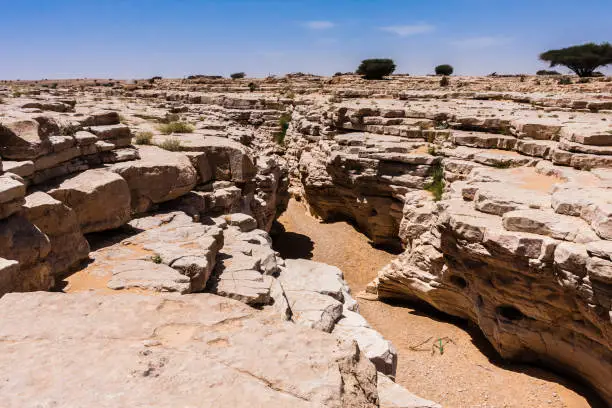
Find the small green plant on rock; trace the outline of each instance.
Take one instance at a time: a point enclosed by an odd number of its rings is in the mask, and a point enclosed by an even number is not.
[[[167,135],[175,133],[191,133],[194,131],[194,127],[190,123],[176,121],[165,124],[160,125],[159,129],[161,133]]]
[[[285,140],[286,135],[292,118],[291,113],[283,113],[279,119],[279,122],[280,132],[276,134],[275,140],[279,145],[283,145]]]
[[[251,93],[252,92],[253,92],[258,89],[258,87],[255,83],[251,82],[248,85],[248,87]]]
[[[433,194],[434,201],[441,201],[444,190],[444,175],[443,168],[442,164],[438,162],[432,166],[432,174],[431,172],[432,181],[425,185],[424,189],[429,192]]]
[[[154,254],[151,258],[151,260],[153,263],[160,264],[162,263],[162,259],[160,255],[158,254]]]
[[[135,137],[135,143],[139,145],[150,145],[153,137],[153,132],[144,131],[142,132],[138,132]]]

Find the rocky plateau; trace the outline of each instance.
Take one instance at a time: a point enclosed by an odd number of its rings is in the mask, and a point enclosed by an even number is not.
[[[394,381],[401,353],[359,314],[359,299],[418,302],[474,323],[503,359],[532,363],[562,372],[591,387],[608,404],[612,404],[612,83],[608,77],[561,87],[554,78],[452,77],[450,87],[440,87],[436,77],[394,76],[385,81],[367,81],[351,74],[330,78],[297,74],[279,78],[229,80],[208,78],[97,82],[60,80],[54,85],[25,81],[0,83],[0,388],[5,407],[89,406],[374,407],[396,408],[444,406],[444,401],[427,401]],[[285,259],[272,248],[280,217],[292,196],[324,222],[346,219],[377,246],[399,254],[362,293],[352,293],[340,268],[306,259]]]

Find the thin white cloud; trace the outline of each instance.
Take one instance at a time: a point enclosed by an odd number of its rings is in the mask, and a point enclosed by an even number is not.
[[[330,21],[309,21],[303,24],[308,28],[312,30],[326,30],[335,27],[334,23]]]
[[[430,24],[422,23],[417,24],[409,25],[401,25],[381,27],[380,29],[384,31],[392,33],[401,37],[405,37],[420,34],[431,32],[435,30],[435,26]]]
[[[480,36],[478,37],[473,37],[456,40],[451,41],[450,44],[456,47],[461,48],[467,48],[478,49],[485,48],[507,44],[513,40],[509,37],[491,36]]]

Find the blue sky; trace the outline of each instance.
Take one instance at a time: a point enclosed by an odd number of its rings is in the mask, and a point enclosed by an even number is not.
[[[275,0],[231,0],[225,1],[185,0],[0,0],[0,79],[72,78],[79,77],[141,78],[159,75],[166,77],[181,77],[192,74],[226,74],[243,70],[254,77],[300,71],[320,74],[353,71],[363,58],[388,57],[395,59],[400,73],[430,74],[436,64],[451,63],[458,74],[531,73],[546,66],[536,58],[539,53],[548,49],[588,42],[612,41],[612,0],[590,0],[587,4],[563,0],[421,0]]]

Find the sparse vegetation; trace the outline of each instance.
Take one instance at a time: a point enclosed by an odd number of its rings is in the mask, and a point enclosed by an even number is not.
[[[153,137],[153,133],[148,131],[142,131],[144,132],[140,132],[136,133],[135,138],[135,143],[139,145],[150,145]]]
[[[171,151],[180,151],[182,150],[182,146],[181,141],[175,138],[168,138],[170,139],[166,139],[160,144],[158,144],[159,147],[166,150]]]
[[[536,75],[541,76],[548,76],[561,75],[558,71],[552,70],[538,70],[536,73]]]
[[[188,123],[184,122],[177,121],[173,121],[168,123],[160,125],[159,129],[161,133],[167,135],[175,133],[191,133],[195,130],[194,126]]]
[[[584,77],[582,79],[581,77],[578,81],[579,84],[583,84],[590,83],[590,78]]]
[[[248,85],[248,87],[251,93],[252,92],[253,92],[258,89],[258,87],[255,83],[251,82]]]
[[[247,75],[243,72],[239,72],[235,73],[232,73],[230,76],[230,78],[234,80],[241,79],[245,78],[246,76]]]
[[[370,80],[381,80],[385,76],[392,74],[395,70],[396,66],[393,60],[389,59],[369,59],[362,61],[356,72],[357,74],[362,75],[365,79]]]
[[[440,86],[442,87],[446,87],[450,85],[450,81],[448,77],[447,76],[443,76],[440,81]]]
[[[612,64],[612,45],[608,43],[597,44],[593,43],[589,43],[555,50],[550,50],[541,54],[539,59],[550,63],[550,67],[561,66],[567,67],[581,77],[591,77],[597,68]]]
[[[431,172],[432,181],[425,185],[424,189],[428,191],[433,194],[434,201],[441,201],[444,190],[444,175],[443,168],[441,163],[438,163],[432,166],[432,174]]]
[[[447,64],[443,64],[435,67],[435,73],[436,75],[449,76],[454,72],[454,68],[451,65]]]
[[[154,254],[151,258],[151,260],[153,263],[160,264],[162,263],[162,259],[160,255],[158,254]]]
[[[568,85],[572,84],[572,82],[570,78],[566,76],[559,78],[558,83],[560,85]]]
[[[279,122],[280,132],[275,136],[275,140],[279,145],[283,145],[285,140],[286,135],[292,118],[291,113],[283,113],[279,119]]]
[[[428,154],[429,154],[433,156],[443,156],[443,154],[437,150],[437,149],[435,145],[430,145],[427,150]]]

